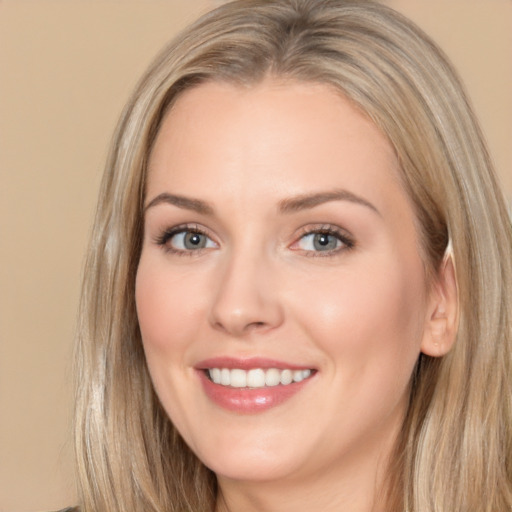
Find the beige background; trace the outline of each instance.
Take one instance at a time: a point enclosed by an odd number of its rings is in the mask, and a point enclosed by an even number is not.
[[[72,503],[74,497],[70,437],[70,364],[74,323],[83,255],[94,209],[95,197],[110,136],[123,104],[141,72],[158,49],[180,27],[217,2],[213,0],[96,0],[0,0],[0,451],[0,511],[18,512],[56,509]],[[487,135],[508,196],[512,198],[512,2],[508,0],[394,0],[389,2],[424,27],[444,48],[462,73]]]

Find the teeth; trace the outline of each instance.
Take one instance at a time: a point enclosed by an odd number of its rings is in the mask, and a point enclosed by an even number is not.
[[[282,371],[281,376],[281,381],[280,381],[282,385],[287,385],[293,382],[293,374],[291,370],[286,369]]]
[[[240,388],[247,387],[247,372],[243,370],[239,369],[234,369],[230,371],[230,386]]]
[[[271,368],[266,370],[258,368],[247,371],[241,369],[213,368],[208,370],[209,378],[216,384],[238,388],[255,388],[270,387],[280,385],[288,385],[294,382],[299,382],[311,376],[312,371],[309,369],[299,370],[281,369]]]
[[[293,381],[296,382],[301,382],[304,378],[303,374],[303,370],[298,370],[293,372]]]
[[[265,374],[264,370],[260,369],[251,369],[247,374],[247,387],[252,387],[254,388],[259,387],[263,387],[265,384]]]
[[[220,382],[216,382],[225,386],[229,386],[231,381],[230,376],[230,370],[228,369],[222,369],[221,372]]]
[[[221,381],[221,370],[218,368],[213,368],[215,369],[210,370],[210,376],[213,382],[220,383]]]
[[[266,371],[265,378],[265,385],[268,386],[276,386],[281,383],[280,382],[281,378],[281,374],[280,370],[276,369],[269,369]]]

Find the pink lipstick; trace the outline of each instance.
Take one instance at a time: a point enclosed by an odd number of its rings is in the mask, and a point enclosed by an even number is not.
[[[200,362],[196,367],[197,372],[207,396],[216,404],[230,411],[248,414],[262,412],[283,403],[297,393],[310,382],[316,371],[309,367],[263,358],[236,359],[232,358],[213,358]]]

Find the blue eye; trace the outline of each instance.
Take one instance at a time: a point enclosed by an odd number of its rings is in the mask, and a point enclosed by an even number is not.
[[[341,240],[333,234],[325,233],[310,233],[310,234],[303,236],[299,241],[298,245],[300,249],[310,251],[330,251],[335,250],[339,248],[343,245]]]
[[[199,232],[191,231],[182,231],[173,235],[169,240],[169,244],[175,248],[179,250],[194,250],[212,247],[216,247],[212,240],[208,238],[205,234]]]
[[[311,230],[300,237],[294,245],[294,248],[311,253],[336,253],[341,250],[353,248],[355,243],[346,235],[331,228],[327,229],[323,229]]]
[[[174,228],[162,234],[156,241],[160,245],[165,246],[165,248],[171,252],[180,253],[190,252],[217,247],[216,243],[204,233],[197,229]]]

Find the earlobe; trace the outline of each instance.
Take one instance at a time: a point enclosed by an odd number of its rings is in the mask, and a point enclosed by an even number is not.
[[[446,253],[431,291],[424,334],[421,346],[421,351],[425,354],[434,357],[440,357],[446,355],[451,349],[455,342],[458,328],[459,312],[459,308],[458,289],[453,255],[451,250],[447,249]]]

